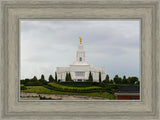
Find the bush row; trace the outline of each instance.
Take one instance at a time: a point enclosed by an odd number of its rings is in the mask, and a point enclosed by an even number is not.
[[[86,87],[97,86],[102,88],[99,90],[95,90],[96,92],[99,91],[106,91],[112,94],[122,85],[114,84],[108,84],[104,83],[92,82],[62,82],[57,84],[64,85],[70,87]]]
[[[49,89],[59,91],[66,92],[81,93],[89,93],[102,91],[102,92],[106,90],[100,87],[94,87],[96,86],[92,87],[80,88],[69,87],[63,86],[59,86],[52,84],[47,84],[49,85],[45,85],[43,86]]]
[[[86,87],[95,86],[99,86],[101,84],[97,82],[62,82],[58,83],[58,84],[71,87]]]
[[[22,80],[21,79],[20,84],[23,84],[25,86],[41,86],[45,84],[47,84],[47,82],[46,81],[38,80],[35,81],[31,80]]]

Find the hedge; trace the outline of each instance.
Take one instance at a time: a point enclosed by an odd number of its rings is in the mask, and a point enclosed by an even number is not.
[[[104,91],[106,90],[101,87],[96,86],[88,87],[70,87],[57,84],[53,83],[49,83],[48,85],[44,85],[44,87],[45,87],[52,90],[61,91],[66,92],[81,93],[86,93],[97,92]]]
[[[71,87],[85,87],[98,86],[101,84],[97,82],[61,82],[59,83],[58,84]]]

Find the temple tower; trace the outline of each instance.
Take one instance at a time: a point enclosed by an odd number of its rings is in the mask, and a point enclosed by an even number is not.
[[[82,38],[80,36],[80,46],[79,44],[76,56],[76,61],[81,63],[84,62],[85,62],[85,52],[83,48],[82,42]]]

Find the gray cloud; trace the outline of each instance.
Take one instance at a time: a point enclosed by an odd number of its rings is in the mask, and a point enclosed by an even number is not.
[[[76,51],[78,47],[79,43],[79,37],[82,36],[84,48],[86,52],[86,60],[95,66],[100,67],[105,67],[106,73],[112,77],[116,74],[130,76],[139,76],[139,25],[139,21],[21,21],[21,78],[26,78],[26,77],[30,78],[35,75],[40,77],[41,74],[45,74],[46,78],[50,74],[54,74],[56,67],[67,67],[75,61],[76,57]]]

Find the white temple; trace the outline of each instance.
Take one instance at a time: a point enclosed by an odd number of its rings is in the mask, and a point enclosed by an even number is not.
[[[70,72],[72,80],[77,81],[84,81],[88,80],[89,74],[89,72],[91,72],[93,77],[93,81],[95,82],[99,82],[99,71],[101,74],[101,79],[104,80],[105,75],[105,71],[103,67],[92,67],[94,66],[85,61],[85,52],[83,48],[82,42],[82,38],[80,38],[80,45],[78,46],[78,50],[76,56],[76,61],[68,67],[57,67],[56,69],[57,75],[57,79],[62,81],[66,81],[65,80],[66,73],[69,73]]]

